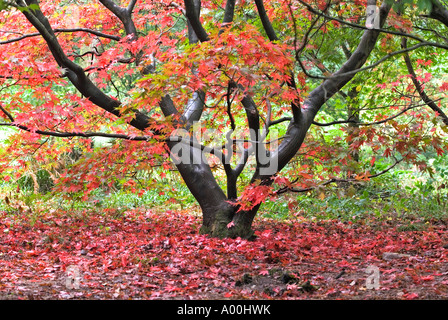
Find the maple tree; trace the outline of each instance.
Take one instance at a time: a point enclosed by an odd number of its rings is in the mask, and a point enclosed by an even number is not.
[[[345,180],[369,179],[381,173],[370,172],[378,157],[393,159],[391,168],[403,160],[427,168],[417,155],[431,148],[439,154],[445,152],[446,142],[443,138],[448,120],[442,106],[448,86],[442,63],[446,60],[448,16],[446,2],[437,0],[401,1],[396,4],[386,1],[377,7],[375,1],[305,1],[301,0],[253,1],[167,1],[133,0],[126,2],[107,0],[54,1],[14,0],[1,2],[0,30],[1,98],[2,125],[21,129],[9,137],[1,153],[2,169],[8,179],[17,178],[30,168],[31,161],[22,155],[29,154],[47,170],[54,170],[60,156],[71,151],[75,145],[90,156],[82,157],[77,165],[61,175],[58,182],[63,192],[81,192],[85,195],[102,185],[113,186],[116,181],[126,179],[125,186],[136,192],[144,192],[134,179],[125,178],[130,168],[144,170],[156,165],[169,166],[165,161],[170,153],[178,171],[202,209],[203,217],[202,232],[213,236],[251,238],[253,219],[264,199],[289,191],[299,192],[341,180],[340,175],[349,172]],[[91,138],[100,136],[118,139],[109,147],[93,152]],[[360,167],[357,151],[369,147],[373,154],[366,166]],[[329,125],[340,125],[340,134],[321,138]],[[366,6],[375,7],[372,25],[366,24]],[[325,166],[319,173],[310,163]],[[349,106],[348,114],[340,107]],[[249,178],[242,174],[251,171]]]

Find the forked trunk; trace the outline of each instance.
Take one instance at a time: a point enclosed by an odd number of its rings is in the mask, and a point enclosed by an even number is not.
[[[203,210],[203,223],[200,232],[204,234],[208,234],[214,237],[223,238],[235,238],[239,237],[243,239],[247,239],[251,240],[255,238],[254,230],[252,228],[252,224],[255,216],[258,210],[258,206],[250,211],[238,211],[238,208],[231,204],[225,202],[220,207]]]
[[[251,239],[254,235],[252,228],[252,223],[259,206],[250,211],[242,211],[238,212],[238,208],[229,201],[226,195],[217,182],[207,162],[204,158],[201,150],[189,146],[175,142],[169,142],[168,145],[171,151],[175,150],[173,159],[182,177],[190,191],[200,205],[203,215],[203,224],[201,228],[201,233],[220,238],[235,238],[240,237],[246,239]],[[184,155],[181,159],[176,160],[177,156],[181,156]]]

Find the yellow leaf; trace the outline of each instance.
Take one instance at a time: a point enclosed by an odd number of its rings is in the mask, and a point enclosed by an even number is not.
[[[356,190],[355,187],[351,186],[347,189],[347,196],[352,197],[356,194]]]

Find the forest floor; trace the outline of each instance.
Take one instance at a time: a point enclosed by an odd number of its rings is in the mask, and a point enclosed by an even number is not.
[[[398,219],[383,219],[367,218],[355,223],[334,221],[310,221],[300,217],[291,221],[255,220],[257,239],[253,241],[237,239],[214,239],[198,233],[201,220],[198,215],[182,212],[131,211],[124,214],[117,214],[112,211],[101,214],[81,213],[77,214],[55,213],[35,219],[25,219],[11,213],[0,213],[0,299],[111,299],[272,299],[276,300],[285,299],[448,299],[448,221],[428,222]]]

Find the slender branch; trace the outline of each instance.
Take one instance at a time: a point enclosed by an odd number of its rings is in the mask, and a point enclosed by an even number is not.
[[[93,137],[101,137],[121,139],[126,140],[143,141],[147,141],[153,138],[150,136],[137,136],[121,134],[106,133],[100,132],[63,132],[40,130],[35,130],[23,125],[12,123],[0,123],[0,126],[4,126],[15,127],[22,130],[27,132],[36,133],[40,135],[57,137],[61,138],[78,137],[88,138]],[[4,108],[0,106],[0,109],[5,112]],[[8,119],[13,120],[12,117]]]
[[[97,50],[93,50],[91,51],[87,51],[81,54],[77,54],[73,53],[74,54],[68,54],[68,56],[78,58],[82,58],[87,55],[91,55],[91,59],[93,60],[94,56],[101,56],[101,55]]]
[[[306,46],[309,37],[312,30],[321,17],[317,15],[316,19],[314,19],[305,33],[302,40],[300,48],[297,48],[297,31],[295,31],[295,41],[294,39],[296,55],[297,58]],[[326,7],[324,8],[322,12],[326,12],[330,5],[330,3],[327,3]],[[294,17],[292,13],[292,9],[289,5],[291,17],[295,23]],[[322,28],[321,27],[320,25],[318,29]]]
[[[327,123],[320,123],[316,121],[313,121],[313,124],[321,127],[334,125],[337,124],[345,124],[352,123],[357,125],[358,126],[369,126],[381,124],[385,123],[396,118],[410,110],[411,110],[421,106],[417,105],[418,106],[410,106],[404,109],[398,113],[390,117],[378,121],[365,123],[354,120],[340,120]]]
[[[4,106],[0,105],[0,110],[8,117],[11,122],[14,122],[14,119],[10,113],[4,108],[2,107]]]
[[[389,167],[383,170],[376,174],[370,175],[367,177],[370,178],[368,179],[377,177],[386,173],[392,169],[404,160],[404,158],[397,160],[395,158],[395,163]]]
[[[112,64],[116,63],[129,64],[135,62],[135,58],[117,58],[117,59],[109,61],[106,65],[99,67],[94,66],[88,67],[83,70],[86,72],[88,72],[96,70],[96,71],[103,70],[107,70]],[[80,57],[85,55],[86,54],[91,53],[89,52],[86,53],[81,55],[71,55],[75,57]],[[94,55],[101,56],[101,54],[100,54],[96,54]]]
[[[326,181],[315,186],[312,186],[305,188],[298,189],[287,186],[280,189],[273,193],[277,195],[282,194],[288,192],[301,193],[308,192],[324,186],[328,185],[332,183],[343,182],[356,182],[360,180],[356,179],[357,178],[341,179],[333,178]],[[403,158],[399,160],[395,160],[395,161],[392,165],[378,173],[371,175],[366,176],[367,179],[370,179],[375,178],[388,172],[396,166],[401,162],[402,162],[404,158]]]
[[[279,124],[283,122],[290,121],[294,118],[291,117],[282,117],[282,118],[275,120],[269,122],[269,126],[275,125]]]
[[[60,78],[64,78],[68,75],[65,73],[64,73],[57,76],[49,76],[37,75],[33,77],[22,77],[18,78],[15,76],[0,75],[0,79],[6,79],[11,80],[15,79],[16,81],[16,85],[19,81],[24,80],[29,80],[38,78],[43,79],[51,79]]]
[[[409,73],[412,81],[420,96],[427,106],[437,113],[442,120],[445,125],[448,126],[448,117],[434,102],[426,93],[422,85],[418,80],[411,61],[409,54],[406,52],[403,56]],[[407,47],[407,39],[403,37],[401,45],[405,50]]]
[[[101,137],[137,141],[149,141],[154,138],[151,136],[137,136],[131,135],[110,133],[98,132],[65,132],[51,131],[35,129],[30,128],[24,125],[19,124],[13,123],[0,123],[0,126],[5,126],[14,127],[22,130],[27,132],[36,133],[40,135],[57,137],[61,138],[80,137],[86,138],[97,137]],[[166,142],[179,142],[201,150],[202,151],[215,155],[220,158],[223,163],[225,163],[223,153],[220,151],[221,147],[216,148],[203,145],[190,139],[187,139],[180,136],[171,136],[165,139]],[[14,122],[14,119],[9,112],[7,112],[0,104],[0,110],[5,113],[10,120]]]
[[[102,32],[86,28],[74,28],[66,29],[60,28],[56,28],[52,30],[56,33],[69,33],[82,32],[89,33],[95,35],[99,37],[105,38],[117,41],[119,41],[121,38],[117,36],[106,34]],[[42,35],[38,32],[34,33],[26,34],[20,36],[20,37],[10,39],[2,41],[0,41],[0,45],[7,44],[20,41],[24,39],[32,37],[40,36]]]
[[[432,33],[436,36],[440,38],[447,43],[448,43],[448,38],[440,34],[437,30],[432,30],[434,29],[427,28],[416,26],[414,26],[414,28],[420,30],[430,32]]]
[[[314,120],[313,119],[312,124],[318,126],[323,127],[341,124],[355,124],[358,126],[369,126],[381,124],[385,123],[396,118],[410,110],[420,107],[422,105],[413,105],[415,106],[410,106],[405,108],[398,113],[382,120],[371,122],[363,122],[347,119],[349,120],[338,120],[326,123],[321,123]],[[292,117],[284,117],[277,120],[271,122],[271,125],[278,124],[284,122],[293,120],[292,119]],[[438,100],[434,100],[434,101],[443,100],[441,99],[436,99]]]
[[[308,11],[312,12],[312,13],[328,19],[333,20],[345,25],[355,28],[365,30],[370,30],[365,25],[361,25],[354,23],[323,13],[323,12],[313,8],[310,4],[307,3],[302,0],[298,0],[298,2],[299,2],[306,7]],[[379,32],[407,37],[421,42],[426,42],[425,40],[415,35],[397,31],[393,31],[381,28],[374,29]],[[435,46],[438,44],[436,43],[430,43]]]
[[[376,61],[376,62],[362,68],[360,68],[343,73],[337,74],[338,75],[334,74],[328,78],[343,77],[349,75],[355,74],[359,72],[374,68],[375,67],[379,65],[383,62],[394,56],[412,51],[413,51],[418,48],[428,46],[436,46],[440,48],[443,48],[448,50],[448,45],[435,44],[431,42],[422,42],[410,47],[400,50],[395,51],[384,56],[380,59]]]
[[[81,137],[83,138],[100,137],[118,139],[133,141],[149,141],[154,138],[151,136],[136,136],[132,135],[120,134],[97,132],[60,132],[41,130],[35,130],[23,125],[12,123],[0,123],[0,126],[4,126],[15,127],[24,131],[34,133],[45,136],[51,136],[60,138]],[[215,148],[203,145],[190,139],[188,139],[178,136],[171,136],[167,138],[166,137],[165,142],[174,142],[181,143],[185,144],[189,146],[214,155],[220,159],[223,164],[226,164],[224,155],[221,151],[221,148]],[[10,114],[6,112],[3,107],[0,106],[0,109],[10,118]],[[13,120],[12,117],[9,119]]]
[[[448,45],[437,44],[430,42],[423,41],[413,46],[408,48],[395,51],[387,54],[380,59],[373,63],[364,67],[352,70],[342,73],[335,73],[327,77],[323,76],[311,75],[305,71],[306,75],[312,78],[316,79],[327,80],[334,79],[338,77],[344,77],[353,75],[357,73],[371,69],[379,65],[385,61],[397,55],[398,55],[413,51],[421,47],[430,46],[434,46],[448,50]],[[304,68],[302,63],[300,67]],[[297,62],[301,63],[300,61]]]
[[[121,37],[104,33],[96,30],[85,28],[64,28],[66,29],[60,28],[56,28],[55,27],[54,32],[59,33],[64,32],[71,33],[80,32],[84,32],[92,34],[102,38],[105,38],[117,41],[120,41]]]

